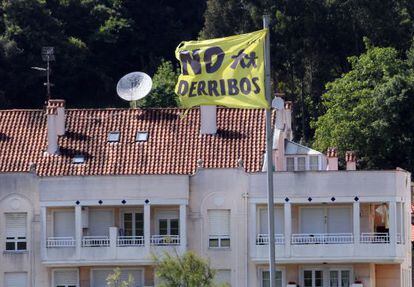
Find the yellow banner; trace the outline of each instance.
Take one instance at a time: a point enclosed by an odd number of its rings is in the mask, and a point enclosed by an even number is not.
[[[264,45],[267,28],[256,32],[222,38],[199,41],[182,42],[177,48],[175,54],[181,65],[181,73],[175,88],[175,92],[179,97],[182,107],[187,108],[203,105],[218,105],[235,108],[269,108],[266,99],[264,85],[265,80],[264,69]]]

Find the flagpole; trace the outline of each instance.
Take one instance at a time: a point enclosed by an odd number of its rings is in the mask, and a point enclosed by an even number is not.
[[[276,287],[276,278],[275,273],[276,269],[275,254],[275,237],[274,214],[273,168],[273,158],[272,136],[271,113],[271,101],[270,68],[270,36],[268,32],[266,35],[264,48],[265,56],[265,93],[269,106],[266,110],[266,152],[267,174],[267,185],[268,207],[269,252],[269,260],[270,282],[270,287]],[[269,15],[263,15],[263,27],[268,30],[269,27]]]

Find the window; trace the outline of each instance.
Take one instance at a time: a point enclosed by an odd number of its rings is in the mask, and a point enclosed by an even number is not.
[[[146,142],[148,139],[148,132],[144,132],[141,131],[137,132],[136,137],[136,142]]]
[[[54,270],[53,273],[53,287],[78,287],[78,273],[76,269],[72,269],[74,270]]]
[[[5,287],[26,287],[27,285],[27,273],[25,272],[12,272],[8,273],[4,273],[4,279]]]
[[[159,234],[162,235],[179,235],[179,220],[177,219],[160,219],[159,222]]]
[[[73,157],[73,161],[71,161],[75,164],[83,164],[85,162],[85,158],[84,155],[76,155]]]
[[[143,213],[141,212],[129,211],[123,213],[123,226],[124,236],[144,236],[144,226]]]
[[[262,271],[262,283],[261,287],[270,287],[270,272],[268,271]],[[278,270],[277,269],[275,273],[276,281],[275,279],[276,287],[282,287],[282,271]]]
[[[108,134],[108,142],[119,142],[120,136],[120,132],[114,131],[110,132]]]
[[[221,270],[216,270],[215,281],[214,279],[215,283],[219,286],[222,286],[231,287],[231,270],[225,269]]]
[[[310,156],[309,159],[309,169],[312,170],[319,170],[319,157],[317,156]]]
[[[350,287],[350,270],[331,270],[329,273],[330,277],[329,279],[330,281],[330,287]]]
[[[323,271],[321,270],[305,270],[304,269],[303,274],[304,287],[322,287],[323,281]]]
[[[6,221],[6,251],[23,251],[27,249],[26,229],[27,227],[27,213],[5,213]]]
[[[297,170],[300,171],[305,171],[306,169],[306,157],[298,157],[297,160]]]
[[[209,238],[209,248],[230,248],[230,210],[208,210],[209,225],[210,229]]]
[[[289,157],[285,159],[287,160],[286,161],[287,171],[294,171],[295,169],[294,163],[294,159],[293,157]]]

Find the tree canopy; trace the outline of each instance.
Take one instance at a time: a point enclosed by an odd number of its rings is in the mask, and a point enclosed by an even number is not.
[[[352,70],[327,85],[327,91],[323,97],[323,104],[326,109],[326,113],[318,118],[315,125],[316,129],[314,146],[320,150],[325,150],[330,146],[336,146],[343,153],[347,150],[357,150],[361,157],[360,164],[362,168],[393,168],[397,166],[408,169],[413,171],[414,145],[414,75],[412,52],[408,59],[404,60],[400,58],[397,50],[393,48],[386,48],[374,47],[367,41],[366,52],[358,57],[354,56],[348,59]]]
[[[173,287],[190,287],[194,286],[203,287],[214,287],[214,280],[215,272],[210,266],[209,262],[190,251],[189,251],[181,255],[174,256],[167,253],[164,256],[160,258],[155,257],[156,261],[156,275],[161,281],[158,286]]]

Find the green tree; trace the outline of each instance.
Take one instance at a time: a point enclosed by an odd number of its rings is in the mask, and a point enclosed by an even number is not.
[[[107,287],[133,287],[134,285],[134,279],[132,275],[130,274],[129,273],[128,280],[125,281],[121,279],[121,270],[118,266],[117,268],[115,268],[112,274],[108,275],[108,276],[106,279],[107,283]]]
[[[361,157],[359,164],[363,168],[394,168],[398,166],[412,171],[414,167],[413,161],[414,157],[414,74],[411,60],[404,60],[400,58],[397,50],[393,48],[384,48],[374,47],[366,40],[366,52],[358,57],[350,57],[349,62],[352,67],[350,71],[334,81],[327,84],[327,91],[323,97],[323,103],[326,109],[326,113],[320,117],[315,124],[316,129],[314,147],[320,150],[325,150],[330,146],[337,146],[342,154],[347,150],[356,150]]]
[[[215,274],[214,270],[210,266],[209,262],[197,256],[194,252],[189,251],[181,256],[173,256],[167,253],[161,258],[155,257],[156,263],[156,275],[161,281],[159,286],[170,287],[190,287],[194,286],[201,287],[210,287],[215,286],[213,282]]]
[[[148,96],[138,102],[138,106],[143,108],[154,107],[177,107],[177,99],[176,95],[174,91],[177,80],[179,74],[179,70],[175,68],[171,61],[166,61],[162,60],[153,78],[153,83],[152,90]]]

